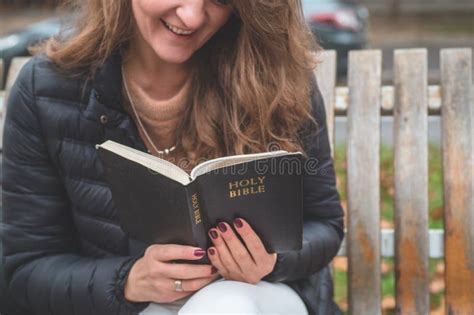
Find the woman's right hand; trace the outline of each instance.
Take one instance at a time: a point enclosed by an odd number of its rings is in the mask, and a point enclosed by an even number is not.
[[[144,302],[167,303],[183,298],[195,292],[219,277],[217,269],[210,265],[197,265],[180,263],[178,264],[172,262],[175,260],[199,260],[207,253],[203,250],[195,247],[189,246],[167,244],[165,245],[152,245],[147,248],[143,257],[136,261],[132,267],[128,276],[124,289],[125,297],[128,301],[135,302]],[[175,280],[182,280],[182,292],[175,291]]]

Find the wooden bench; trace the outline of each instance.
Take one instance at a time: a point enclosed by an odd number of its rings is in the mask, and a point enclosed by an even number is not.
[[[474,96],[474,89],[472,85],[472,51],[468,49],[445,49],[441,51],[441,85],[427,86],[427,49],[413,49],[394,51],[394,86],[381,86],[381,50],[351,51],[349,57],[348,87],[336,87],[336,55],[333,50],[320,53],[321,65],[315,73],[326,104],[327,119],[331,142],[334,143],[334,124],[336,115],[347,116],[348,127],[347,138],[347,208],[348,215],[347,234],[339,255],[347,256],[349,263],[349,314],[372,315],[381,314],[381,257],[395,257],[397,314],[429,314],[429,279],[428,258],[444,258],[445,263],[446,303],[446,314],[474,315]],[[442,139],[444,202],[444,230],[428,230],[428,156],[427,125],[428,115],[442,116]],[[380,229],[380,179],[379,160],[381,115],[394,115],[394,148],[395,230]],[[25,59],[16,59],[6,82],[9,89]]]

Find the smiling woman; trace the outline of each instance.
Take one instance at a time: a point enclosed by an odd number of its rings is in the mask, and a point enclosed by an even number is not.
[[[179,7],[173,10],[176,5],[175,1],[150,1],[143,0],[139,1],[132,1],[132,8],[136,23],[139,36],[133,37],[130,47],[149,47],[154,59],[158,59],[164,63],[182,64],[189,60],[191,56],[209,40],[227,21],[231,13],[231,7],[218,1],[211,1],[207,3],[204,1],[190,1],[187,5]]]
[[[317,62],[314,53],[319,49],[301,15],[301,3],[297,0],[247,0],[229,1],[207,0],[78,0],[73,2],[79,13],[71,36],[49,40],[23,69],[10,93],[4,136],[3,221],[2,230],[6,280],[14,299],[26,313],[51,314],[126,314],[158,312],[162,314],[235,312],[255,314],[260,312],[292,314],[333,314],[337,310],[332,300],[332,284],[328,264],[338,251],[343,235],[343,214],[336,188],[322,98],[312,74]],[[267,252],[258,234],[244,218],[218,223],[208,231],[210,248],[199,248],[182,244],[141,244],[125,235],[118,222],[116,209],[95,144],[111,140],[171,161],[188,170],[204,160],[230,155],[263,152],[276,148],[303,152],[316,168],[303,171],[304,242],[300,251],[275,254]],[[199,260],[207,255],[210,264],[176,263],[185,260]]]

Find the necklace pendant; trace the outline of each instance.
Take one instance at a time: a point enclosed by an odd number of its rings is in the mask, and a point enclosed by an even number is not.
[[[125,89],[126,94],[133,112],[135,116],[139,126],[143,132],[143,133],[150,144],[159,157],[164,157],[162,156],[167,155],[171,152],[176,148],[176,145],[171,147],[172,148],[167,148],[162,151],[157,149],[151,138],[148,133],[143,124],[135,108],[135,105],[129,91],[127,82],[124,69],[122,64],[122,75],[123,85]],[[152,155],[151,150],[147,149],[147,152]]]

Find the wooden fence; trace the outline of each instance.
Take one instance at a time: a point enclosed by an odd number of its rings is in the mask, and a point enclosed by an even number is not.
[[[334,143],[334,121],[336,115],[347,116],[348,125],[347,140],[347,188],[348,216],[347,235],[339,255],[347,255],[349,262],[349,313],[357,315],[381,315],[381,257],[395,257],[396,291],[397,314],[429,314],[429,281],[428,258],[445,258],[446,314],[474,315],[474,89],[472,85],[472,49],[441,49],[441,85],[427,86],[427,49],[412,49],[394,51],[394,86],[381,86],[381,52],[377,50],[353,51],[349,54],[348,87],[336,87],[336,55],[334,51],[321,52],[320,58],[323,62],[315,73],[325,101],[330,139]],[[427,125],[428,115],[440,115],[442,119],[442,139],[444,202],[444,230],[428,230],[428,158]],[[395,230],[380,229],[380,180],[379,163],[381,115],[394,115],[394,148]],[[6,83],[8,91],[26,59],[15,59]],[[5,94],[0,91],[0,106]]]
[[[397,314],[429,314],[429,280],[428,259],[442,257],[444,252],[446,292],[446,314],[474,314],[474,98],[472,82],[472,49],[441,49],[441,86],[427,86],[427,53],[426,48],[394,51],[394,86],[381,87],[381,52],[377,50],[353,51],[349,54],[348,88],[335,87],[335,53],[330,51],[322,53],[323,66],[315,73],[327,106],[329,132],[334,140],[334,114],[347,115],[348,124],[347,139],[347,188],[348,216],[347,237],[339,255],[347,255],[349,262],[349,314],[381,314],[381,284],[380,257],[395,257],[396,292]],[[444,202],[444,230],[428,230],[428,173],[427,128],[428,114],[442,116],[442,139]],[[394,144],[395,230],[380,230],[380,187],[379,183],[380,115],[394,115]]]

